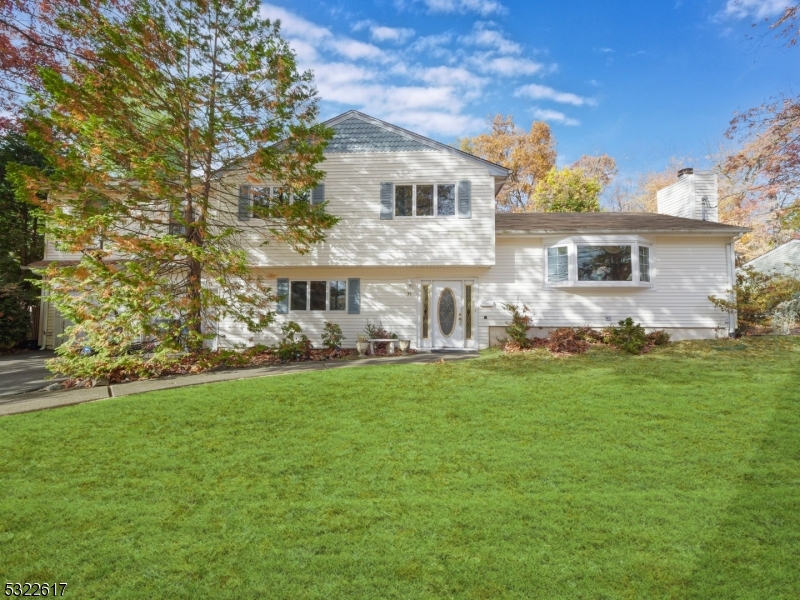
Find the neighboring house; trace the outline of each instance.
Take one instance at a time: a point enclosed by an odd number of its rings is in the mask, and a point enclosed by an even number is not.
[[[757,271],[765,273],[779,273],[795,277],[800,277],[800,239],[793,239],[754,259],[744,264],[743,267],[752,267]]]
[[[279,182],[249,183],[243,171],[224,174],[227,184],[239,189],[239,204],[221,211],[249,227],[247,237],[252,268],[279,292],[276,323],[266,332],[254,334],[236,322],[219,322],[217,343],[221,346],[277,342],[282,323],[295,320],[317,345],[326,320],[340,325],[350,347],[367,322],[381,323],[419,349],[484,348],[496,342],[510,318],[505,303],[526,304],[534,314],[534,335],[555,327],[604,326],[630,316],[648,328],[668,329],[675,339],[714,337],[732,332],[735,322],[708,302],[708,295],[724,295],[735,277],[733,243],[748,229],[716,223],[716,211],[701,208],[699,219],[694,195],[670,189],[687,185],[683,175],[669,190],[671,211],[686,210],[692,218],[646,213],[496,214],[495,197],[510,173],[505,168],[352,110],[327,122],[336,132],[324,155],[325,180],[308,196],[312,203],[327,202],[327,210],[342,220],[305,256],[277,243],[264,246],[258,219],[253,219],[250,204],[283,195]],[[52,348],[60,327],[57,314],[42,307],[51,320],[41,342]],[[48,243],[45,261],[76,259],[60,254]]]

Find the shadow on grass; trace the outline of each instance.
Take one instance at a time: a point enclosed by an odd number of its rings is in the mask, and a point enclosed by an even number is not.
[[[800,597],[800,572],[797,553],[800,544],[800,420],[800,375],[793,378],[793,385],[787,386],[775,409],[768,428],[742,476],[738,491],[715,530],[715,534],[702,544],[697,568],[688,582],[686,598],[725,598],[792,599]],[[743,589],[742,581],[749,582]]]

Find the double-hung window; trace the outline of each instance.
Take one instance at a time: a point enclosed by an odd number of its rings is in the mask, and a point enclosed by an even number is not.
[[[309,281],[299,280],[294,280],[290,283],[289,306],[290,311],[345,311],[347,307],[347,280],[313,280]]]
[[[456,216],[456,183],[426,183],[424,184],[395,184],[394,189],[394,217],[410,217],[414,216],[421,217],[441,217]]]
[[[545,284],[555,286],[648,286],[653,283],[652,244],[638,237],[609,237],[590,238],[578,237],[570,238],[546,245],[545,259],[546,263]]]

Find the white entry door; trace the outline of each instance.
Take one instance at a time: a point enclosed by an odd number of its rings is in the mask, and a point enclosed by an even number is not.
[[[436,281],[432,283],[431,296],[431,335],[432,347],[436,349],[453,348],[464,348],[463,309],[463,281]]]

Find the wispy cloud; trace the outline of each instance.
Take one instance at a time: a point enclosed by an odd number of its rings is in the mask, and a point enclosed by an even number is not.
[[[608,47],[600,47],[602,48],[597,48],[596,47],[595,52],[607,54],[611,53],[615,53],[613,49]]]
[[[471,61],[477,69],[486,74],[494,74],[506,77],[515,77],[536,74],[542,72],[545,68],[543,64],[532,60],[520,57],[502,56],[492,58],[488,56],[478,56],[471,57]]]
[[[492,26],[493,24],[478,21],[474,24],[473,31],[469,34],[458,39],[466,45],[471,45],[490,49],[501,54],[520,54],[522,50],[521,45],[509,39],[500,31]]]
[[[353,31],[359,31],[365,29],[369,30],[372,41],[378,43],[387,42],[402,43],[413,37],[415,32],[413,29],[400,27],[396,28],[381,25],[369,20],[365,20],[357,22],[353,27]]]
[[[451,136],[473,135],[484,128],[484,108],[477,117],[475,108],[490,94],[508,84],[508,80],[520,80],[518,90],[526,90],[526,97],[542,101],[554,101],[578,107],[593,103],[591,99],[539,85],[522,85],[532,76],[540,77],[555,72],[556,65],[528,58],[528,49],[508,36],[497,24],[487,20],[480,20],[460,36],[456,28],[416,38],[414,30],[404,27],[392,27],[369,20],[356,21],[351,27],[352,35],[316,23],[286,8],[272,4],[264,4],[261,11],[265,17],[282,20],[282,31],[297,55],[299,68],[312,70],[324,113],[330,116],[334,111],[355,108],[426,135]],[[463,10],[468,6],[479,13],[479,0],[423,0],[431,10]],[[558,111],[534,107],[534,117],[568,125],[577,125],[578,121]]]
[[[503,14],[507,12],[506,7],[497,0],[396,0],[395,4],[398,8],[402,8],[417,4],[422,4],[432,13],[459,13],[463,14],[470,13],[476,13],[484,16],[488,16],[494,14]]]
[[[748,17],[760,19],[771,17],[777,15],[794,3],[786,0],[727,0],[726,5],[719,16],[737,19],[742,19]]]
[[[574,106],[597,105],[594,99],[583,97],[573,93],[565,92],[561,92],[547,86],[535,84],[530,84],[517,88],[514,93],[515,97],[524,97],[536,100],[550,100],[558,103],[569,104]]]
[[[580,124],[578,120],[571,118],[559,111],[548,109],[543,109],[538,107],[534,107],[530,111],[534,118],[550,122],[554,122],[569,126],[576,126]]]

